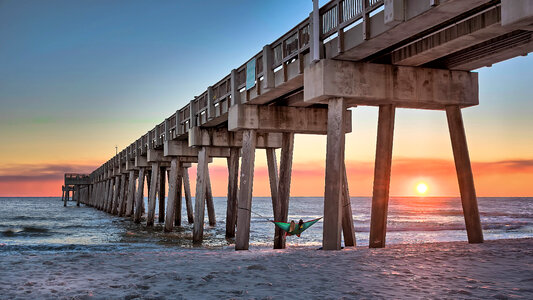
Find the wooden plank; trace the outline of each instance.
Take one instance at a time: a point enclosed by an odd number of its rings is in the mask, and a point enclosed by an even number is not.
[[[280,166],[278,186],[278,198],[279,204],[277,208],[278,212],[278,220],[282,222],[288,222],[288,212],[290,196],[290,191],[292,167],[294,143],[294,133],[283,133],[280,161]],[[277,227],[276,231],[274,245],[274,249],[284,249],[286,246],[286,239],[283,231]]]
[[[152,163],[151,179],[149,191],[148,207],[147,220],[147,226],[150,227],[154,225],[155,215],[156,200],[158,189],[158,183],[160,167],[159,163],[156,162]]]
[[[166,184],[166,167],[161,167],[159,172],[160,176],[159,181],[159,208],[158,219],[159,223],[163,223],[165,220],[165,204]]]
[[[344,98],[335,98],[328,101],[328,123],[326,165],[325,187],[324,210],[323,237],[323,250],[341,250],[341,219],[342,189],[345,141],[344,128],[346,107]]]
[[[251,213],[254,167],[256,140],[256,130],[245,130],[243,134],[242,161],[241,165],[240,186],[238,200],[238,209],[237,224],[236,241],[235,250],[248,250],[249,246],[249,240]]]
[[[206,174],[206,202],[208,214],[209,224],[211,226],[215,226],[216,224],[215,208],[214,207],[212,191],[211,183],[209,173],[208,171]]]
[[[230,148],[230,156],[227,160],[228,168],[228,190],[227,201],[226,224],[226,238],[235,238],[235,229],[237,213],[237,206],[238,184],[239,157],[240,148]]]
[[[179,160],[177,157],[173,157],[171,163],[169,178],[169,186],[168,199],[166,209],[167,213],[165,217],[165,224],[164,231],[169,232],[173,231],[175,212],[176,214],[176,208],[178,193],[178,174],[180,166]]]
[[[351,205],[349,189],[348,183],[347,176],[346,166],[344,164],[344,170],[343,193],[343,197],[342,220],[342,229],[344,240],[345,247],[356,247],[356,241],[352,210]]]
[[[144,191],[145,169],[140,167],[138,179],[137,191],[135,199],[134,221],[136,223],[140,223],[141,221],[142,211],[143,201]]]
[[[193,212],[191,195],[190,184],[189,176],[188,172],[188,168],[184,168],[182,169],[183,179],[183,185],[186,204],[186,207],[188,219],[188,223],[190,224],[194,223],[194,216]]]
[[[207,148],[202,146],[198,152],[198,157],[197,178],[196,182],[195,205],[195,220],[193,228],[193,243],[201,243],[203,239],[204,220],[205,206],[205,201],[207,184],[208,164],[207,162],[208,158]]]
[[[132,214],[133,210],[133,206],[135,195],[135,187],[136,183],[135,172],[134,170],[130,170],[128,176],[128,184],[127,199],[125,215],[126,217],[130,217]]]
[[[446,111],[456,169],[460,191],[463,210],[468,238],[469,243],[482,243],[484,239],[480,220],[474,183],[467,143],[461,111],[459,106],[447,106]]]
[[[379,109],[378,125],[375,163],[371,218],[369,245],[370,248],[380,248],[385,246],[389,193],[393,143],[395,108],[393,105],[382,105]]]

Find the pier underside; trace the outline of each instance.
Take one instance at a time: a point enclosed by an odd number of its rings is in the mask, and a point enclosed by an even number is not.
[[[294,142],[295,134],[327,135],[323,231],[323,250],[339,250],[344,239],[344,246],[356,246],[345,162],[345,134],[352,132],[352,108],[359,106],[374,106],[379,108],[370,230],[370,247],[385,247],[396,108],[440,110],[447,118],[469,243],[482,243],[483,239],[474,184],[461,109],[479,105],[478,75],[472,70],[533,51],[533,0],[452,0],[430,1],[404,0],[332,0],[319,9],[317,0],[309,17],[277,40],[263,48],[260,52],[156,126],[87,177],[88,181],[65,185],[65,190],[74,189],[80,202],[120,216],[131,217],[138,223],[146,212],[146,226],[154,226],[156,204],[159,200],[159,222],[165,222],[165,232],[182,225],[181,206],[184,192],[188,223],[194,223],[193,243],[202,243],[206,208],[209,225],[216,225],[209,168],[213,158],[226,158],[228,170],[226,237],[235,240],[235,250],[245,250],[249,248],[254,172],[256,149],[264,149],[267,159],[273,216],[276,221],[286,222],[288,217]],[[188,171],[192,163],[197,165],[195,204],[192,203]],[[285,248],[285,234],[277,227],[273,243],[275,249]],[[148,186],[148,207],[144,207],[144,183]],[[63,199],[70,198],[66,190]],[[276,150],[280,153],[278,162]]]

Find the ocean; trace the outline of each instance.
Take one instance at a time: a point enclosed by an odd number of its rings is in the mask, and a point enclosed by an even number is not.
[[[0,198],[0,255],[7,255],[13,253],[73,252],[144,251],[176,250],[194,247],[192,243],[192,225],[187,224],[185,206],[182,210],[184,225],[170,233],[163,233],[163,225],[156,222],[155,227],[149,229],[143,224],[134,224],[131,220],[110,215],[86,206],[76,207],[75,202],[69,202],[67,207],[63,207],[63,202],[58,198],[12,198]],[[387,234],[387,244],[467,241],[460,199],[455,197],[393,197],[390,199]],[[478,201],[485,240],[528,238],[533,237],[533,198],[526,197],[518,198],[505,197],[493,198],[480,197]],[[271,199],[267,197],[253,197],[250,248],[271,248],[275,226],[265,218],[272,217]],[[214,197],[217,225],[211,228],[207,223],[207,212],[206,217],[204,244],[199,248],[224,248],[233,247],[233,240],[225,240],[225,227],[226,197]],[[371,197],[351,197],[351,203],[358,247],[368,245]],[[323,210],[323,197],[294,197],[290,199],[289,220],[307,220],[321,217]],[[308,246],[320,248],[322,237],[322,220],[309,229],[300,237],[292,236],[287,238],[287,247]]]

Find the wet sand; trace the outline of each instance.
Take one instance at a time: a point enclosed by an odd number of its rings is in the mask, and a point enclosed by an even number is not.
[[[533,299],[533,239],[507,240],[487,241],[483,244],[471,245],[463,242],[399,245],[393,245],[383,249],[354,248],[340,251],[319,251],[314,248],[294,248],[283,250],[273,250],[267,249],[236,252],[231,249],[215,250],[181,250],[125,253],[14,254],[0,256],[0,299],[55,299],[59,298],[96,299],[223,299],[231,298],[244,299],[309,299],[408,298],[451,299],[488,298],[501,299],[514,298]]]

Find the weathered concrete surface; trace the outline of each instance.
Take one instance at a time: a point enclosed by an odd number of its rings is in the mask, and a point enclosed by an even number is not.
[[[243,132],[234,132],[230,131],[226,128],[206,128],[194,127],[189,130],[189,146],[199,147],[203,146],[216,147],[242,147],[242,142]],[[264,133],[262,134],[258,134],[257,139],[257,148],[281,148],[282,133]]]
[[[462,107],[478,105],[478,78],[477,73],[462,71],[454,71],[414,67],[398,66],[331,60],[322,60],[305,69],[304,78],[306,88],[304,92],[304,100],[311,103],[323,102],[333,98],[346,98],[348,106],[363,105],[373,106],[391,104],[404,108],[443,109],[445,105],[458,105]]]
[[[327,109],[323,108],[306,108],[294,107],[272,106],[240,105],[235,105],[230,108],[228,122],[228,130],[232,131],[245,130],[256,130],[260,132],[288,132],[306,134],[327,134]],[[351,132],[351,111],[346,111],[346,125],[345,123],[346,133]]]

